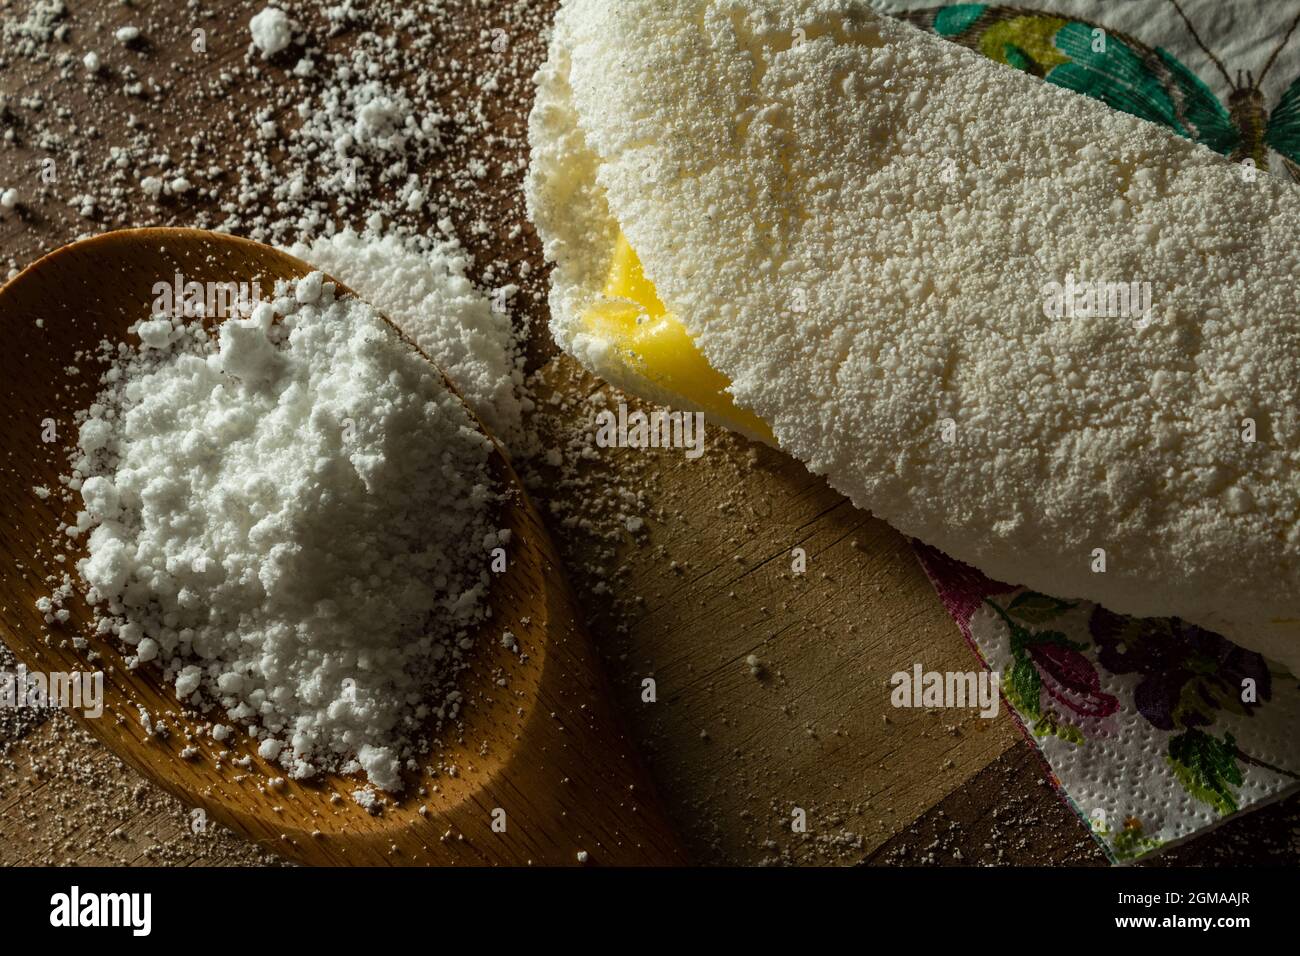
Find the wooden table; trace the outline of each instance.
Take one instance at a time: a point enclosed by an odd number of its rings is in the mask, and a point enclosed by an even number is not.
[[[1050,863],[1105,864],[1085,829],[1046,783],[1044,767],[1004,714],[991,721],[947,712],[888,708],[887,677],[920,661],[927,669],[967,670],[975,661],[930,588],[904,538],[842,498],[787,457],[710,428],[708,452],[695,462],[674,451],[606,451],[586,462],[577,488],[542,470],[538,487],[626,715],[694,857],[702,863]],[[64,716],[15,719],[0,715],[0,863],[268,863],[260,851],[192,820],[187,810],[132,776]],[[248,19],[261,3],[212,0],[212,16],[194,16],[179,3],[88,1],[71,5],[69,42],[51,50],[109,49],[117,25],[143,25],[149,46],[135,61],[138,72],[162,80],[165,91],[142,101],[58,78],[58,61],[13,57],[0,72],[0,93],[14,99],[40,92],[65,123],[96,124],[102,132],[82,162],[96,160],[131,135],[120,114],[127,109],[180,154],[196,123],[228,131],[234,149],[260,102],[254,84],[235,83],[219,107],[195,92],[218,71],[244,69]],[[537,425],[552,446],[588,431],[594,393],[620,398],[556,354],[545,329],[545,272],[534,235],[524,227],[519,172],[468,196],[449,186],[454,224],[479,264],[527,261],[535,268],[521,283],[519,319],[532,321],[531,359],[545,381]],[[123,221],[85,220],[67,205],[69,188],[56,185],[40,198],[38,163],[60,149],[31,137],[30,112],[19,106],[0,122],[17,130],[16,143],[0,142],[0,185],[16,185],[28,199],[22,215],[0,219],[0,274],[85,233],[126,225],[193,224],[213,199],[137,211]],[[1293,798],[1163,855],[1164,862],[1295,862],[1300,802]],[[501,139],[466,143],[463,149],[496,161],[521,157],[526,84],[516,83],[485,106]],[[506,2],[465,6],[438,56],[461,56],[482,30],[518,28]],[[525,78],[543,54],[539,38],[514,35],[508,52]],[[206,29],[207,51],[196,63],[188,38],[197,22]],[[29,0],[0,0],[0,18],[26,13]],[[807,572],[794,574],[789,556],[796,545],[807,550]],[[796,807],[807,815],[806,833],[791,828]],[[654,679],[655,702],[642,700],[646,678]],[[594,515],[590,529],[572,526],[589,509]],[[626,531],[629,516],[642,518],[643,530]],[[537,1],[538,22],[554,3]],[[598,506],[578,511],[577,494]]]

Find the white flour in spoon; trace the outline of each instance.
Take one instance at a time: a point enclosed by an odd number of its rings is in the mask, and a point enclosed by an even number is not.
[[[430,720],[454,719],[460,703],[454,685],[473,626],[484,619],[488,553],[502,541],[491,522],[490,444],[433,367],[402,343],[367,304],[351,297],[339,299],[319,272],[277,290],[277,299],[257,305],[249,317],[227,319],[214,341],[196,321],[155,316],[137,326],[142,349],[118,346],[98,400],[83,418],[71,487],[80,488],[85,508],[71,534],[89,533],[88,556],[78,566],[101,615],[99,627],[130,647],[129,665],[159,664],[182,700],[246,728],[259,742],[261,756],[280,762],[291,777],[362,769],[379,788],[400,789],[400,769],[420,754],[418,737]]]

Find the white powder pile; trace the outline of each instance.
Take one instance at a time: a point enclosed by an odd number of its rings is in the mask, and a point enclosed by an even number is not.
[[[458,714],[454,677],[463,666],[471,627],[484,618],[488,551],[503,541],[490,522],[489,442],[436,371],[398,339],[371,308],[356,298],[339,298],[320,272],[278,289],[276,298],[222,324],[215,340],[197,322],[156,316],[135,326],[143,343],[139,352],[122,345],[104,378],[105,389],[82,421],[72,480],[86,505],[71,533],[90,532],[88,556],[77,565],[102,616],[98,625],[135,651],[128,664],[160,663],[182,700],[243,726],[260,742],[259,751],[298,779],[320,771],[365,772],[379,788],[399,789],[401,767],[419,754],[421,729]]]
[[[390,233],[344,231],[331,237],[293,246],[288,251],[326,272],[381,309],[436,362],[491,431],[510,448],[518,450],[524,446],[523,414],[533,406],[526,396],[524,360],[505,304],[514,287],[501,290],[492,302],[479,294],[464,273],[470,259],[458,245],[404,237]]]

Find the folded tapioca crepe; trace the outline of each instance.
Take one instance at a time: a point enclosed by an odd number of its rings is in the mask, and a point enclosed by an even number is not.
[[[530,125],[533,159],[527,200],[553,269],[552,328],[558,343],[601,376],[652,399],[696,410],[798,457],[860,507],[991,576],[1065,598],[1088,598],[1134,616],[1181,616],[1300,670],[1300,311],[1293,284],[1300,267],[1300,192],[1156,127],[997,64],[846,0],[569,0],[560,12]]]

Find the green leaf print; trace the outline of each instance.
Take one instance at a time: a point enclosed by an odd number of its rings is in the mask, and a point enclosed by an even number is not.
[[[1008,613],[1022,621],[1033,624],[1041,624],[1077,607],[1079,602],[1067,602],[1036,592],[1026,591],[1017,595],[1007,606]]]
[[[1053,710],[1049,709],[1042,713],[1040,717],[1034,721],[1031,729],[1036,736],[1043,736],[1052,735],[1062,740],[1080,747],[1086,742],[1086,738],[1080,729],[1061,719]]]
[[[1028,717],[1035,718],[1040,717],[1040,701],[1041,677],[1030,659],[1025,654],[1017,654],[1012,668],[1007,693],[1016,709]]]
[[[1221,815],[1227,815],[1239,809],[1232,788],[1243,784],[1243,776],[1236,762],[1238,752],[1231,732],[1226,733],[1222,742],[1197,729],[1191,729],[1170,739],[1166,759],[1184,788],[1198,799],[1213,806]]]
[[[1131,860],[1143,855],[1162,845],[1163,840],[1145,835],[1143,826],[1140,821],[1134,819],[1127,822],[1117,833],[1102,829],[1098,831],[1107,841],[1116,860]]]

